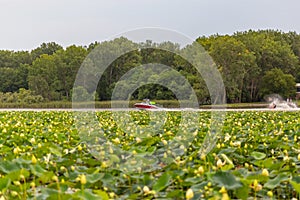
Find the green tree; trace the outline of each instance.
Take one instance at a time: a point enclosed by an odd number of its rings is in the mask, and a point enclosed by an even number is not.
[[[44,98],[50,100],[58,100],[60,99],[59,94],[56,89],[58,80],[58,74],[57,67],[60,63],[56,60],[54,56],[45,54],[43,54],[33,62],[32,66],[29,67],[28,78],[29,89],[33,91],[36,95],[40,95]]]
[[[87,51],[84,47],[78,46],[73,45],[68,47],[67,46],[66,50],[60,50],[58,51],[53,55],[56,61],[57,65],[56,64],[57,76],[57,85],[56,91],[60,92],[62,97],[63,97],[69,100],[71,99],[70,94],[71,90],[73,87],[77,72],[86,56],[87,56]]]
[[[93,57],[95,74],[99,74],[99,69],[95,66],[104,66],[108,65],[108,66],[102,75],[101,79],[98,83],[97,92],[100,100],[107,100],[111,99],[112,92],[115,84],[123,75],[131,69],[141,64],[141,57],[139,53],[138,48],[138,44],[135,43],[123,37],[110,41],[101,43],[92,51],[91,56]],[[133,49],[137,49],[137,50],[127,52],[126,54],[122,55],[115,60],[111,63],[109,63],[111,58],[121,54],[120,52],[128,51]]]
[[[83,86],[79,86],[72,89],[73,94],[74,92],[73,100],[75,100],[77,102],[82,102],[95,100],[91,98],[91,94],[90,96],[88,92]]]
[[[62,49],[64,48],[60,45],[54,42],[49,42],[47,43],[43,43],[37,48],[31,51],[32,60],[34,61],[37,58],[44,54],[51,55],[55,53],[57,51]]]
[[[266,95],[274,94],[278,94],[284,98],[294,97],[295,95],[295,83],[296,85],[295,78],[290,74],[285,74],[282,70],[278,68],[274,68],[267,72],[266,73],[262,78],[260,94],[263,96]]]
[[[253,53],[249,51],[243,43],[230,36],[224,36],[218,38],[213,42],[209,51],[214,60],[218,66],[220,72],[221,72],[226,89],[227,97],[228,102],[242,102],[242,92],[245,85],[245,81],[251,72],[257,71],[257,66],[255,61],[255,57]]]
[[[31,55],[28,51],[16,51],[18,52],[13,52],[12,57],[12,67],[14,68],[18,68],[22,65],[28,64],[32,64],[32,60]]]
[[[88,48],[87,46],[87,51],[90,52],[96,48],[100,43],[96,41],[94,42],[89,44]]]
[[[3,67],[1,68],[0,69],[0,91],[3,92],[14,92],[18,90],[18,88],[15,84],[14,81],[16,78],[16,74],[14,69],[13,68]]]
[[[12,60],[12,56],[13,52],[12,51],[4,50],[0,50],[0,67],[14,67],[13,64]]]
[[[234,37],[244,43],[249,51],[253,52],[256,58],[256,62],[259,70],[258,71],[254,70],[254,72],[251,77],[247,78],[248,86],[244,91],[250,91],[248,101],[256,101],[260,100],[259,89],[261,80],[263,75],[268,71],[274,68],[279,68],[285,73],[291,74],[295,77],[299,70],[299,64],[297,56],[295,54],[297,51],[297,37],[293,34],[286,34],[279,31],[268,30],[254,31],[250,30],[245,32],[239,32],[234,35]]]
[[[4,67],[0,68],[0,91],[3,92],[15,92],[19,90],[20,88],[24,88],[27,89],[28,87],[27,80],[27,67],[26,65],[22,65],[16,69],[8,67]]]
[[[204,74],[200,74],[196,68],[201,69],[203,73],[210,73],[210,69],[213,64],[209,56],[204,49],[200,50],[198,45],[193,44],[189,45],[184,48],[180,50],[180,55],[175,55],[174,60],[174,67],[180,74],[186,78],[192,87],[197,96],[199,104],[204,104],[211,103],[211,96],[208,90],[207,84],[211,84],[212,82],[217,83],[212,80],[207,82],[206,83],[203,76]],[[181,57],[182,55],[189,60],[187,60]],[[198,66],[193,66],[192,62],[193,63]],[[211,76],[213,80],[214,76]],[[208,75],[206,74],[206,78]],[[188,62],[191,61],[192,63]]]

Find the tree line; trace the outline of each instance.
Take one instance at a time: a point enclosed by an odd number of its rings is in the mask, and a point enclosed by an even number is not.
[[[72,101],[72,91],[77,90],[76,94],[84,94],[90,92],[82,88],[73,88],[77,72],[90,53],[96,48],[107,53],[117,53],[111,51],[112,47],[124,46],[135,47],[136,51],[131,51],[112,62],[102,75],[95,93],[95,100],[110,100],[117,83],[126,89],[128,83],[119,80],[122,76],[135,67],[151,63],[159,63],[171,67],[185,77],[193,88],[201,104],[210,103],[210,94],[204,81],[193,66],[187,61],[173,52],[191,54],[191,51],[187,51],[188,47],[181,48],[179,44],[169,42],[155,43],[151,41],[136,43],[123,37],[109,41],[91,43],[87,46],[80,46],[72,45],[65,48],[55,42],[43,43],[37,48],[30,51],[18,51],[0,50],[0,101],[20,101],[17,97],[26,94],[27,102],[46,101]],[[225,86],[227,102],[255,102],[264,100],[264,96],[275,93],[287,98],[295,98],[295,84],[300,81],[300,35],[295,32],[286,33],[275,30],[264,30],[254,31],[250,30],[243,32],[237,32],[231,35],[218,35],[204,36],[197,38],[195,42],[201,45],[212,58],[221,75]],[[169,88],[158,84],[147,84],[135,90],[130,99],[140,99],[147,98],[165,100],[177,98]],[[176,84],[176,80],[169,80],[174,82],[176,90],[186,90],[187,84]],[[173,76],[174,70],[163,75],[167,79]],[[165,47],[173,51],[162,51]],[[189,99],[189,94],[185,98]],[[120,99],[125,98],[120,95]]]

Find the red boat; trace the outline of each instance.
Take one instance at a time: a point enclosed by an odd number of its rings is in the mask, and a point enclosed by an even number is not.
[[[150,99],[145,99],[144,102],[138,103],[136,103],[134,104],[135,108],[142,109],[156,109],[160,108],[159,106],[155,104],[156,103],[149,100]]]

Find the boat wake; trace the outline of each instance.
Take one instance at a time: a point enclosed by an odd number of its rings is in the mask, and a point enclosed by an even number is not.
[[[288,98],[287,100],[283,100],[283,99],[280,95],[276,94],[271,95],[266,97],[267,102],[269,102],[269,106],[268,107],[272,109],[296,109],[297,107],[296,103],[293,102],[292,99]]]

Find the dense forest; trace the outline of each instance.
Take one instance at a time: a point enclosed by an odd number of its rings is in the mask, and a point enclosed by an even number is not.
[[[173,68],[185,77],[193,88],[201,105],[209,102],[210,96],[204,81],[190,63],[172,53],[160,50],[160,47],[167,46],[175,51],[186,51],[179,45],[171,42],[155,43],[148,41],[138,44],[123,37],[109,41],[92,43],[87,46],[78,46],[74,45],[64,48],[55,42],[43,43],[37,48],[30,51],[16,51],[0,50],[0,102],[18,102],[23,101],[27,103],[46,101],[71,101],[74,82],[78,71],[82,63],[93,49],[98,48],[108,52],[111,46],[125,45],[134,46],[138,49],[118,58],[107,69],[98,84],[95,99],[100,100],[110,100],[115,85],[126,72],[135,67],[151,63],[160,63]],[[217,35],[199,37],[195,40],[206,50],[213,59],[223,79],[226,90],[226,102],[255,102],[264,100],[264,96],[275,93],[279,94],[285,98],[295,98],[295,84],[300,81],[300,35],[294,32],[285,33],[280,31],[270,30],[238,32],[231,35]],[[131,99],[141,99],[145,98],[158,99],[176,99],[173,93],[167,88],[157,84],[148,84],[139,88],[132,94]],[[139,46],[147,46],[140,50]]]

